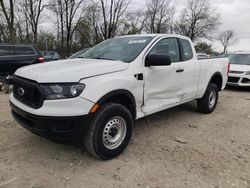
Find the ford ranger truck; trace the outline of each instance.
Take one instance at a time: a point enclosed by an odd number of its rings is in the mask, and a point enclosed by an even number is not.
[[[228,64],[227,58],[197,60],[197,56],[193,44],[189,38],[177,35],[155,34],[148,35],[134,35],[118,37],[106,40],[81,55],[76,59],[61,60],[49,63],[33,65],[21,68],[15,72],[13,80],[13,92],[10,96],[10,104],[13,116],[17,122],[34,134],[53,139],[81,139],[86,149],[91,155],[104,160],[113,158],[121,153],[127,146],[130,141],[135,120],[149,115],[197,99],[198,109],[201,113],[209,114],[215,110],[219,96],[218,92],[223,90],[227,82]]]

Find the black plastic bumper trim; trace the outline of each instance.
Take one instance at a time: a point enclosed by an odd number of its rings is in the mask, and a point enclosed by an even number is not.
[[[65,117],[40,116],[32,114],[29,113],[22,110],[10,102],[10,105],[12,110],[12,114],[15,120],[22,126],[31,132],[37,135],[53,139],[65,140],[69,140],[78,139],[82,137],[90,122],[91,118],[91,114],[81,116]]]

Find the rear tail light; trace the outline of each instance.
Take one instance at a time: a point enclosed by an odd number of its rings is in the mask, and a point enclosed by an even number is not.
[[[45,62],[45,61],[44,57],[39,57],[38,59],[39,63],[41,63]]]

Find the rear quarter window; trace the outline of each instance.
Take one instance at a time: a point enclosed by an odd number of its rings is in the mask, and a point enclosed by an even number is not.
[[[36,55],[36,53],[34,49],[35,48],[33,48],[29,46],[13,46],[14,55]]]
[[[189,41],[185,39],[182,39],[180,40],[183,47],[183,60],[186,61],[191,60],[193,57],[193,53],[192,48]]]

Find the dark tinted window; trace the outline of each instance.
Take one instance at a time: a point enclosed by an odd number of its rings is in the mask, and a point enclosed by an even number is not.
[[[32,47],[28,46],[13,46],[14,54],[17,55],[36,55],[36,53]]]
[[[173,62],[177,62],[180,61],[180,56],[178,42],[176,38],[165,38],[167,39],[163,39],[156,44],[150,52],[149,54],[152,54],[167,55],[171,57],[171,61]]]
[[[182,60],[187,61],[193,58],[193,53],[192,48],[189,41],[184,39],[181,39],[181,42],[183,47],[184,57],[183,57],[184,59]]]
[[[9,46],[0,46],[0,56],[8,56],[13,55],[13,52],[11,47]]]

